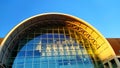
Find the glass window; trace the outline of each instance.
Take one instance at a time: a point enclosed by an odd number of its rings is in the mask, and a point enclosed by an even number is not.
[[[39,32],[35,33],[34,31],[34,34],[29,34],[34,36],[33,39],[29,39],[31,38],[28,36],[27,37],[23,42],[22,39],[20,43],[19,42],[19,46],[20,48],[23,44],[20,44],[23,43],[24,43],[24,46],[20,49],[18,50],[20,50],[17,54],[17,56],[16,56],[12,67],[15,68],[69,68],[67,67],[72,68],[92,68],[94,67],[93,62],[92,62],[90,57],[85,48],[83,48],[83,46],[77,42],[74,42],[78,40],[76,38],[75,40],[75,36],[74,34],[76,33],[72,33],[75,31],[68,32],[70,31],[67,29],[65,29],[61,28],[63,29],[58,28],[60,29],[55,28],[57,29],[47,29],[43,31],[45,32]],[[48,31],[46,30],[49,30],[49,33],[47,33]],[[27,41],[27,43],[24,42]],[[69,36],[72,35],[71,37]],[[73,37],[74,39],[71,38]],[[37,37],[36,35],[37,33]],[[39,33],[39,37],[38,35]],[[59,31],[60,30],[60,33]]]
[[[114,59],[111,60],[112,66],[113,68],[117,68],[117,65]]]
[[[18,54],[19,57],[24,57],[25,55],[25,51],[20,51]]]
[[[26,53],[26,57],[33,56],[33,51],[27,51]]]
[[[120,58],[118,58],[118,59],[120,63]]]
[[[24,68],[24,65],[17,64],[15,67],[16,68]]]

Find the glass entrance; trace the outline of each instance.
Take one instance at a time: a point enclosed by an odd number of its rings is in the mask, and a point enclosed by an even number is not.
[[[83,37],[76,32],[72,30],[65,28],[55,28],[51,29],[40,29],[40,31],[31,33],[30,32],[26,39],[20,41],[19,46],[18,44],[18,49],[15,51],[18,51],[17,56],[15,58],[14,62],[12,66],[12,68],[94,68],[93,60],[91,58],[86,48],[84,43],[81,42],[81,38]],[[27,43],[25,42],[26,40],[27,42]],[[25,44],[24,45],[24,46],[21,45]],[[30,36],[32,35],[33,37]]]

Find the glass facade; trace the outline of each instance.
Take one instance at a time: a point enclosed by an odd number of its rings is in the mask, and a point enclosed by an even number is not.
[[[12,29],[7,35],[1,44],[0,57],[0,68],[46,68],[68,68],[66,67],[73,68],[95,68],[114,67],[119,67],[119,58],[117,61],[116,55],[113,49],[107,41],[96,29],[86,22],[76,17],[70,15],[58,13],[50,13],[46,14],[42,14],[34,16],[23,21]]]
[[[16,56],[9,58],[14,58],[14,61],[12,65],[12,68],[69,68],[94,68],[94,63],[90,55],[91,53],[92,55],[92,49],[88,47],[84,46],[86,45],[90,45],[84,41],[83,43],[83,37],[75,31],[74,30],[63,27],[59,27],[57,28],[46,28],[40,29],[36,31],[29,33],[24,40],[19,41],[18,47],[13,51],[18,53],[16,55]]]

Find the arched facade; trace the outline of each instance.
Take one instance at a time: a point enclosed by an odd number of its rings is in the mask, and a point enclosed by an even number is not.
[[[95,66],[99,65],[99,62],[96,61],[98,61],[102,62],[114,57],[115,55],[115,54],[109,43],[107,41],[96,29],[86,22],[76,17],[70,15],[58,13],[45,13],[47,14],[42,14],[31,17],[23,21],[12,29],[7,35],[1,44],[0,59],[1,65],[8,67],[12,67],[13,63],[14,65],[14,60],[17,58],[11,58],[11,56],[12,56],[16,57],[19,51],[15,51],[13,50],[18,49],[18,47],[21,42],[21,41],[26,40],[23,42],[25,43],[21,45],[20,49],[22,49],[25,45],[27,43],[33,39],[39,36],[44,36],[42,35],[49,33],[47,34],[52,34],[52,33],[57,36],[63,36],[67,37],[67,33],[69,37],[69,38],[64,39],[64,41],[60,42],[62,43],[56,42],[61,45],[67,44],[65,45],[71,45],[68,48],[72,47],[72,45],[79,44],[78,46],[82,45],[85,50],[86,48],[86,51],[89,56],[93,61],[91,61]],[[74,41],[70,39],[75,39],[76,43],[74,44],[71,43]],[[36,42],[40,45],[43,43],[41,42]],[[29,37],[31,39],[24,40]],[[41,51],[39,47],[37,50]],[[50,35],[47,35],[47,39],[48,37]],[[76,51],[75,53],[77,54],[78,52]],[[77,46],[73,47],[76,48]],[[63,32],[65,31],[66,29],[66,32]],[[57,47],[61,48],[58,46],[57,46]],[[10,65],[12,66],[7,66]],[[61,29],[61,33],[60,31]],[[70,43],[72,44],[68,44]],[[74,55],[73,53],[72,55]],[[65,34],[66,33],[66,36]],[[46,48],[47,50],[47,47]],[[11,62],[8,62],[9,61]]]

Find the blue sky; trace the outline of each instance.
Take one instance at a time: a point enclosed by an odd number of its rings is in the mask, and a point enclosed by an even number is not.
[[[107,38],[120,38],[120,29],[120,0],[0,0],[0,37],[5,37],[8,32],[16,25],[22,21],[34,15],[35,15],[48,12],[57,12],[70,14],[74,16],[76,16],[86,21],[92,25],[98,30]]]

